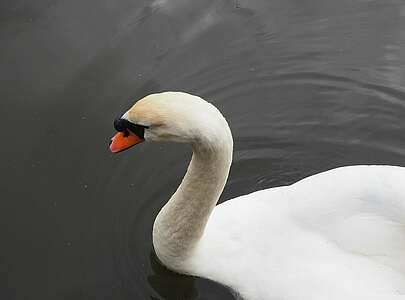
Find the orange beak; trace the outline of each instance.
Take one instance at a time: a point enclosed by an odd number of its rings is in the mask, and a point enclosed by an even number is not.
[[[120,152],[129,148],[145,140],[141,138],[134,134],[130,131],[128,131],[129,135],[125,136],[123,132],[119,132],[112,137],[110,144],[110,150],[114,153]]]

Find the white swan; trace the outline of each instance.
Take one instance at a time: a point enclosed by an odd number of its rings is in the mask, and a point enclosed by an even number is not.
[[[153,243],[157,256],[164,265],[177,272],[208,278],[228,286],[244,299],[282,299],[287,300],[306,299],[405,299],[405,168],[390,166],[354,166],[338,168],[306,178],[292,185],[263,190],[239,197],[215,206],[226,182],[232,159],[233,140],[227,122],[215,107],[199,97],[179,92],[165,92],[150,95],[140,100],[114,124],[119,132],[113,137],[110,148],[114,152],[121,151],[144,140],[188,142],[193,146],[193,156],[186,174],[177,190],[157,216],[153,227]]]

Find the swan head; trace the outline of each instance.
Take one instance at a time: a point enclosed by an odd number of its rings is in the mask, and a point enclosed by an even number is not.
[[[133,106],[118,119],[115,120],[114,127],[118,132],[112,139],[110,145],[111,152],[119,152],[127,149],[134,145],[144,141],[169,141],[208,145],[217,143],[230,135],[230,131],[227,122],[216,107],[199,97],[182,92],[163,92],[149,95],[136,102]]]

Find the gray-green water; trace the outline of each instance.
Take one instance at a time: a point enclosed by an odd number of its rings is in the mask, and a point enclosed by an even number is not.
[[[145,1],[125,0],[39,1],[3,0],[0,4],[0,131],[1,135],[0,254],[0,298],[9,300],[100,299],[234,299],[227,290],[216,283],[173,274],[159,265],[152,254],[151,229],[155,215],[180,182],[190,157],[190,149],[182,145],[145,143],[119,155],[112,155],[108,150],[109,139],[113,133],[112,120],[137,99],[149,93],[166,90],[181,90],[200,95],[218,106],[229,121],[235,138],[234,165],[221,201],[259,189],[288,184],[315,173],[342,165],[371,163],[405,165],[405,5],[404,1],[330,0],[289,0],[209,1],[163,0]]]

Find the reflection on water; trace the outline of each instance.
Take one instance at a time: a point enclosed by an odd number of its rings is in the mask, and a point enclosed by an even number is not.
[[[292,183],[306,176],[337,166],[368,163],[405,165],[405,81],[404,76],[405,4],[398,0],[288,1],[244,0],[198,1],[173,0],[137,1],[130,0],[74,1],[42,0],[33,2],[5,0],[0,5],[1,72],[0,105],[2,113],[0,129],[4,145],[0,150],[2,158],[2,198],[0,209],[2,245],[0,260],[0,296],[4,299],[236,299],[227,289],[211,281],[174,274],[160,265],[153,254],[151,232],[154,217],[180,182],[191,154],[189,148],[183,145],[145,143],[130,151],[114,156],[107,151],[108,140],[113,132],[112,120],[136,100],[149,93],[165,90],[181,90],[200,95],[218,106],[230,122],[235,141],[234,164],[221,201],[259,189]]]

